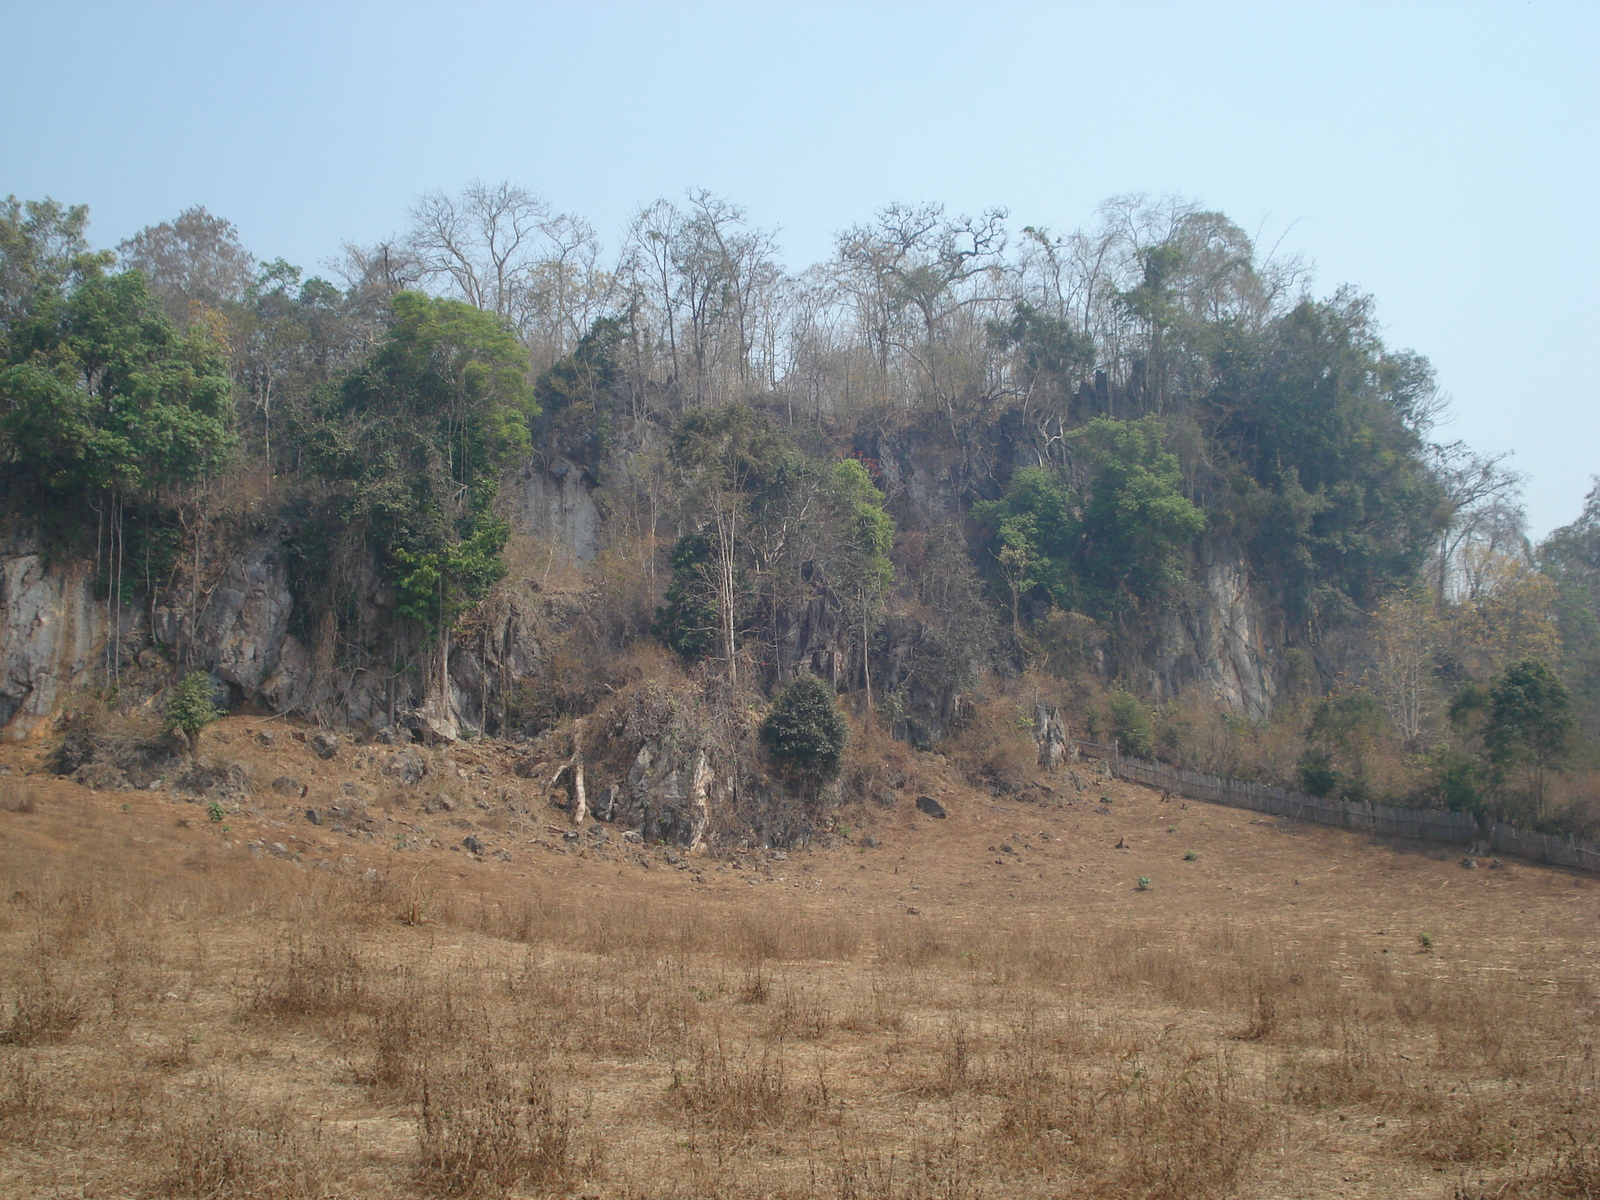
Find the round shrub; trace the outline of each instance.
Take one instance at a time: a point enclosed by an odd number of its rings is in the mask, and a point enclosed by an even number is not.
[[[848,740],[848,726],[836,703],[832,689],[823,681],[811,675],[801,675],[781,692],[760,729],[761,740],[777,763],[785,769],[810,777],[820,784],[838,775],[841,756]]]
[[[165,714],[168,727],[178,729],[191,739],[206,725],[223,715],[212,703],[212,682],[204,672],[192,671],[175,686],[166,703]]]

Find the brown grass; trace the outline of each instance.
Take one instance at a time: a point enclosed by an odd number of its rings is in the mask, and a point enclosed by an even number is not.
[[[0,1193],[277,1198],[490,1196],[955,1198],[1348,1195],[1481,1198],[1592,1196],[1600,1173],[1600,994],[1593,972],[1597,886],[1529,866],[1476,872],[1315,831],[1252,825],[1250,814],[1172,805],[1116,784],[1111,818],[1084,804],[1019,803],[961,791],[944,778],[953,815],[939,824],[873,800],[864,809],[880,847],[702,856],[681,872],[654,849],[580,850],[504,805],[509,865],[301,829],[294,811],[241,811],[228,834],[169,800],[27,783],[35,803],[0,814]],[[247,852],[244,840],[281,841],[300,830],[299,858]],[[416,804],[395,806],[394,824],[426,822]],[[1145,858],[1110,848],[1125,833]]]

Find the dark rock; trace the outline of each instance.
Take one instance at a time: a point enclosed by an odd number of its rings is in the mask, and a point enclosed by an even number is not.
[[[322,819],[317,810],[308,808],[305,812],[306,819],[313,825],[318,826],[322,825]]]
[[[121,769],[109,763],[91,762],[78,767],[70,776],[73,781],[91,790],[123,790],[129,786],[127,777]]]
[[[462,841],[462,846],[470,852],[476,855],[482,855],[484,852],[484,847],[480,840],[474,835],[469,834]]]
[[[626,830],[622,836],[624,841],[630,844],[640,844],[644,841],[642,834],[635,830]]]
[[[922,795],[917,798],[916,805],[918,810],[932,817],[942,819],[947,816],[947,812],[937,800],[930,796]]]
[[[248,771],[242,762],[221,764],[210,758],[196,758],[185,773],[178,779],[178,786],[189,791],[200,793],[211,799],[224,800],[236,800],[247,796],[250,792]]]
[[[1009,854],[1013,855],[1016,854],[1016,850],[1009,844],[1002,844],[1000,847],[1000,851],[1005,854]]]
[[[279,795],[292,798],[298,798],[306,794],[307,788],[293,777],[285,775],[277,778],[271,784],[272,790]]]
[[[309,744],[321,759],[330,760],[336,757],[339,747],[339,736],[326,731],[319,731],[310,738]]]
[[[581,833],[577,830],[569,830],[562,833],[562,838],[564,842],[575,842],[579,840]]]
[[[875,837],[867,836],[861,839],[859,843],[863,848],[873,848],[882,844]]]
[[[257,730],[255,736],[257,742],[264,747],[271,747],[275,742],[275,735],[272,731],[264,730]]]
[[[602,821],[610,821],[615,818],[619,799],[619,790],[615,784],[611,784],[602,789],[590,806],[591,814],[595,819]]]
[[[427,773],[427,766],[425,758],[415,750],[402,749],[385,757],[382,763],[381,772],[386,777],[394,779],[406,786],[412,786],[419,782]]]

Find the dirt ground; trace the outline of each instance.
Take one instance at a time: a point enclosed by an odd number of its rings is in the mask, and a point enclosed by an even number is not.
[[[1599,1195],[1600,880],[1518,861],[1463,867],[1459,852],[1304,826],[1095,778],[1082,793],[1054,779],[1016,800],[963,787],[930,756],[921,777],[949,816],[919,813],[914,795],[839,814],[840,829],[809,850],[681,852],[629,842],[617,827],[573,827],[506,748],[482,742],[415,752],[428,769],[413,785],[394,773],[394,746],[343,744],[325,761],[305,729],[236,716],[204,732],[201,752],[236,764],[243,788],[208,799],[168,790],[93,791],[44,773],[37,745],[0,748],[0,1169],[0,1194],[22,1196],[1036,1196],[1445,1197]]]

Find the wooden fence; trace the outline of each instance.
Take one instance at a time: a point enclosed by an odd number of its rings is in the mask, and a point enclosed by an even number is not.
[[[1271,785],[1226,779],[1122,755],[1117,747],[1079,741],[1075,743],[1080,754],[1105,761],[1115,776],[1182,796],[1320,824],[1378,834],[1480,848],[1481,854],[1504,853],[1549,863],[1600,872],[1600,847],[1585,842],[1519,829],[1496,822],[1485,832],[1472,816],[1461,812],[1407,808],[1364,802],[1357,803],[1314,797]]]

